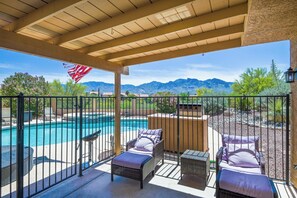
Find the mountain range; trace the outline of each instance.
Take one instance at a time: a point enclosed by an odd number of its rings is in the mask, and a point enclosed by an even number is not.
[[[212,89],[217,92],[231,92],[231,88],[232,82],[227,82],[220,79],[212,78],[214,79],[201,80],[188,78],[186,79],[179,79],[171,81],[165,83],[154,81],[135,86],[131,84],[123,84],[121,87],[122,92],[130,91],[130,93],[141,94],[153,94],[158,92],[169,91],[175,94],[184,93],[196,94],[196,89],[204,87],[207,88]],[[114,84],[101,82],[90,81],[82,83],[83,85],[87,86],[87,91],[97,91],[99,88],[101,93],[106,92],[114,92]]]

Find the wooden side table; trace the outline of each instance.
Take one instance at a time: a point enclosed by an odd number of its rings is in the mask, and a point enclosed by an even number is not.
[[[192,150],[186,150],[181,156],[181,180],[183,174],[189,174],[197,176],[202,178],[205,179],[205,183],[207,186],[207,180],[209,175],[210,165],[209,154],[208,152],[204,152]]]

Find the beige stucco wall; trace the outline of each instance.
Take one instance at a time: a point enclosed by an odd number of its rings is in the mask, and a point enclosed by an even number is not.
[[[291,165],[291,181],[296,188],[297,188],[297,171],[295,168],[294,170],[294,165],[297,165],[297,82],[293,82],[295,83],[291,83],[291,88],[292,92],[291,99],[291,107],[292,111],[291,120],[291,158],[292,156]],[[290,40],[291,46],[290,44],[291,61],[291,65],[293,68],[297,68],[297,33],[296,36]]]
[[[245,32],[242,38],[242,45],[251,45],[255,44],[271,42],[291,39],[295,35],[297,31],[297,0],[249,0],[249,11],[247,19],[245,23]]]

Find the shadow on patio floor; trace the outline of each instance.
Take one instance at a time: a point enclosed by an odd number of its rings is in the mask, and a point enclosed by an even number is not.
[[[215,171],[211,170],[210,175],[208,179],[207,186],[199,178],[191,176],[184,175],[182,180],[180,180],[180,166],[173,162],[166,160],[164,165],[159,167],[154,177],[150,175],[144,180],[144,188],[140,190],[138,181],[114,175],[114,182],[111,182],[110,167],[110,161],[107,161],[96,167],[88,170],[84,172],[84,176],[80,177],[75,176],[48,190],[35,197],[56,197],[54,198],[63,197],[85,197],[116,198],[118,197],[123,198],[131,198],[135,197],[148,198],[160,198],[184,198],[184,197],[188,198],[197,197],[210,198],[215,197]],[[297,196],[296,192],[291,190],[291,186],[287,186],[284,182],[275,182],[278,193],[283,197],[292,198]]]

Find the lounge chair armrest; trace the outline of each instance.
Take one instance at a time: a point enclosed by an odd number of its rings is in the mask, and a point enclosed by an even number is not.
[[[261,170],[261,173],[264,174],[265,174],[265,158],[263,153],[261,152],[259,152],[259,162]]]
[[[219,169],[219,165],[222,159],[223,153],[223,147],[220,147],[217,153],[216,154],[216,173],[218,173]]]
[[[156,156],[163,156],[164,154],[164,140],[161,140],[161,141],[155,144],[153,148],[153,154],[154,158]]]
[[[137,138],[133,139],[127,142],[126,145],[126,151],[130,150],[129,149],[134,147],[137,140]]]

